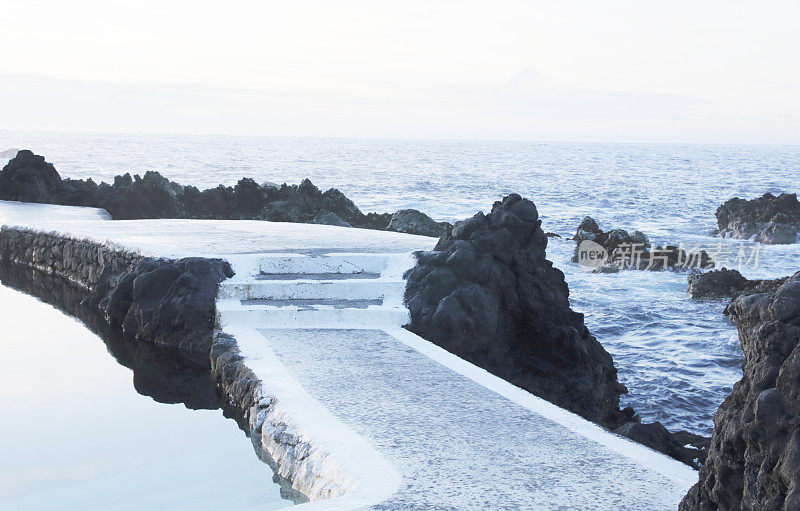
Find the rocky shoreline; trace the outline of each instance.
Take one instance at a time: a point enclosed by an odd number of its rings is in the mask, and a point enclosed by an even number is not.
[[[417,253],[417,265],[407,272],[406,304],[412,316],[407,329],[520,387],[620,434],[700,469],[700,481],[681,503],[681,509],[723,509],[742,506],[761,509],[790,509],[799,504],[796,475],[797,375],[797,319],[800,315],[800,274],[783,279],[748,281],[737,271],[724,269],[688,275],[688,292],[695,298],[733,298],[725,311],[737,325],[745,357],[744,376],[715,415],[714,434],[710,440],[685,432],[670,432],[659,423],[642,424],[632,408],[619,409],[620,395],[628,390],[618,382],[613,360],[569,305],[569,290],[562,273],[546,259],[547,240],[534,203],[513,194],[496,203],[488,215],[481,213],[453,225],[438,223],[414,210],[364,215],[338,190],[320,191],[307,180],[297,186],[259,185],[245,178],[235,186],[202,191],[172,182],[152,171],[141,177],[119,176],[112,185],[60,178],[52,166],[31,152],[21,151],[0,174],[0,198],[106,208],[114,218],[195,218],[252,219],[328,224],[442,236],[433,251]],[[217,259],[189,258],[175,260],[150,258],[96,243],[4,226],[0,232],[0,262],[7,267],[24,267],[82,290],[81,306],[94,310],[103,318],[105,335],[117,335],[126,343],[192,354],[208,360],[208,365],[186,372],[209,375],[233,414],[290,485],[317,499],[346,492],[347,480],[321,485],[314,473],[333,461],[307,441],[284,419],[274,399],[262,393],[261,382],[243,362],[234,340],[215,326],[215,299],[220,282],[234,275],[228,262]],[[678,246],[653,247],[646,234],[615,229],[604,232],[590,216],[585,218],[574,235],[576,262],[582,242],[593,242],[606,253],[595,271],[620,271],[619,248],[627,245],[640,247],[638,269],[680,271],[693,261],[703,270],[715,266],[706,252],[688,253]],[[797,202],[795,195],[766,196],[754,201],[728,200],[717,212],[721,235],[754,238],[763,243],[780,243],[781,226],[793,225],[784,212]],[[192,402],[211,406],[214,400],[208,395]],[[761,234],[750,232],[754,224]]]
[[[786,279],[757,283],[738,292],[724,311],[737,326],[744,358],[743,375],[714,416],[714,430],[706,464],[701,468],[699,481],[680,504],[681,511],[731,509],[787,510],[800,508],[800,384],[800,272]]]
[[[424,213],[411,209],[405,209],[392,213],[362,213],[354,203],[338,190],[333,188],[322,192],[307,179],[298,185],[284,185],[259,184],[250,178],[243,178],[233,187],[220,186],[203,190],[171,181],[154,171],[145,172],[144,176],[126,174],[115,177],[113,184],[96,183],[91,179],[84,180],[62,179],[52,164],[28,150],[21,150],[0,172],[0,200],[101,208],[106,210],[114,220],[171,218],[185,219],[260,220],[281,222],[312,223],[383,230],[437,237],[443,235],[451,226],[446,222],[436,222]]]
[[[411,321],[407,328],[418,335],[534,394],[616,432],[697,468],[703,462],[706,440],[686,432],[671,433],[659,423],[641,424],[633,408],[619,409],[620,395],[628,391],[617,379],[617,371],[610,355],[585,326],[582,314],[574,312],[569,306],[569,290],[562,273],[546,258],[547,237],[542,230],[536,206],[530,201],[513,194],[495,203],[487,216],[481,213],[455,224],[451,232],[442,237],[433,251],[417,253],[417,265],[406,273],[407,283],[405,302],[411,314]]]

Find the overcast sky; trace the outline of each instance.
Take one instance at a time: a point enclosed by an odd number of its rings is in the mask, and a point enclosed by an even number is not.
[[[298,136],[501,139],[573,141],[607,141],[800,143],[800,1],[711,0],[666,2],[595,0],[523,1],[336,1],[251,2],[70,0],[5,2],[0,13],[0,129],[104,131]]]

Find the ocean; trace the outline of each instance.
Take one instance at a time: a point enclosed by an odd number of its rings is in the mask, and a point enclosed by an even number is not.
[[[549,240],[548,257],[563,272],[570,287],[572,308],[585,314],[589,329],[613,356],[621,381],[630,389],[622,404],[633,406],[645,421],[659,420],[668,428],[711,434],[713,413],[741,375],[741,353],[735,328],[722,314],[724,301],[692,301],[686,293],[686,273],[625,271],[615,274],[585,274],[570,259],[575,244],[567,239],[586,214],[594,217],[603,228],[637,229],[649,235],[652,241],[704,248],[712,253],[747,254],[746,258],[729,257],[729,266],[740,266],[747,278],[780,277],[800,270],[800,245],[764,246],[712,237],[716,207],[732,196],[752,198],[767,192],[800,192],[800,146],[778,146],[561,143],[335,139],[24,132],[0,131],[0,150],[23,147],[45,156],[63,176],[111,181],[115,175],[156,170],[172,180],[201,187],[233,184],[242,177],[253,177],[256,181],[295,184],[307,177],[322,189],[339,188],[365,212],[416,208],[439,220],[455,221],[490,209],[493,202],[512,192],[533,200],[539,209],[544,230],[563,236]]]

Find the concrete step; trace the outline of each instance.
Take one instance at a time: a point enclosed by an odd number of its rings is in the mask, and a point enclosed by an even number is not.
[[[308,280],[281,280],[263,280],[233,281],[223,282],[220,286],[218,297],[223,300],[228,299],[251,300],[261,299],[272,300],[324,299],[331,300],[363,300],[390,299],[394,301],[402,300],[406,285],[405,281],[397,280],[364,279]]]
[[[260,273],[252,277],[256,280],[347,280],[354,279],[373,280],[382,277],[377,273],[357,273],[347,274],[325,273],[294,273],[268,274]]]
[[[378,274],[387,269],[393,261],[408,256],[405,254],[332,254],[318,255],[278,254],[267,254],[258,258],[258,271],[263,274]]]
[[[244,306],[255,305],[268,305],[274,307],[279,307],[296,306],[299,308],[311,309],[328,308],[351,309],[356,308],[367,308],[371,306],[379,306],[384,305],[383,299],[361,300],[343,300],[321,299],[299,299],[285,300],[263,299],[254,299],[252,300],[240,300],[239,303]]]
[[[295,304],[288,304],[284,306],[248,304],[230,300],[223,300],[216,305],[220,323],[223,328],[229,325],[242,325],[260,328],[318,328],[341,329],[362,329],[385,328],[393,326],[401,326],[408,323],[408,312],[403,308],[382,306],[369,306],[365,308],[341,308],[319,305],[304,306]]]

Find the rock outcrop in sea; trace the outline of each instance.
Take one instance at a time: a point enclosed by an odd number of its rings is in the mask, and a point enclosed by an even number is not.
[[[784,282],[786,278],[767,280],[747,280],[739,271],[724,268],[703,273],[690,274],[687,279],[687,292],[695,299],[708,298],[732,298],[742,291],[755,292],[765,292],[771,290]]]
[[[618,427],[631,418],[619,410],[619,395],[628,391],[617,380],[617,371],[610,356],[584,325],[583,316],[569,307],[569,291],[562,272],[554,267],[545,254],[547,242],[535,204],[517,195],[510,195],[501,202],[496,202],[488,216],[481,213],[455,224],[451,232],[442,237],[433,251],[417,253],[419,263],[406,274],[408,281],[405,300],[411,314],[410,330],[479,366],[537,395],[593,421],[611,427]]]
[[[115,177],[113,184],[96,183],[91,179],[84,180],[62,179],[52,164],[28,150],[21,150],[0,172],[0,200],[6,200],[103,208],[116,220],[164,218],[246,220],[263,220],[283,222],[312,223],[393,231],[439,237],[451,226],[444,222],[437,222],[417,210],[402,210],[392,214],[362,213],[356,205],[341,192],[333,188],[322,192],[306,178],[300,185],[280,185],[259,184],[250,178],[243,178],[233,187],[220,186],[200,191],[197,187],[180,185],[150,170],[142,176],[126,174]]]
[[[617,372],[611,356],[585,326],[583,316],[570,308],[568,287],[563,274],[546,259],[547,235],[542,231],[536,205],[513,193],[495,204],[488,216],[480,212],[469,219],[455,223],[451,232],[441,237],[433,251],[417,253],[417,265],[406,273],[407,283],[405,302],[411,313],[409,330],[486,370],[555,404],[697,468],[704,457],[704,438],[685,432],[671,433],[658,423],[642,424],[632,408],[619,409],[620,395],[628,391],[617,379]]]
[[[726,313],[737,326],[742,350],[744,354],[743,376],[715,414],[714,429],[706,463],[700,470],[699,481],[681,502],[680,511],[713,511],[725,509],[749,509],[763,511],[800,509],[800,271],[779,284],[740,292],[726,308]]]
[[[791,244],[797,242],[800,229],[800,204],[796,194],[783,193],[777,196],[767,193],[760,197],[750,200],[742,199],[737,197],[730,199],[717,208],[716,215],[718,227],[717,233],[721,236],[738,239],[753,239],[761,243],[770,244]]]
[[[680,270],[713,268],[714,262],[705,251],[685,251],[680,247],[672,245],[653,247],[647,235],[637,230],[630,233],[622,229],[612,229],[604,232],[592,217],[586,216],[578,227],[573,239],[576,243],[575,251],[572,260],[588,270],[603,273],[612,273],[624,269],[651,270]]]

